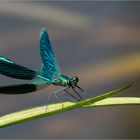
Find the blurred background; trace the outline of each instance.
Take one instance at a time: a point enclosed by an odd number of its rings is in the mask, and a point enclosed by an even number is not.
[[[132,88],[120,96],[139,97],[140,93],[140,23],[140,2],[123,2],[119,1],[101,2],[92,1],[86,2],[83,1],[79,2],[70,1],[64,2],[4,2],[0,1],[0,55],[8,58],[22,65],[32,69],[39,70],[41,66],[41,61],[39,51],[39,34],[42,27],[47,27],[51,41],[57,58],[61,67],[63,73],[70,77],[74,76],[78,76],[80,80],[79,85],[86,90],[88,96],[93,97],[100,95],[106,92],[120,88],[134,81],[135,82]],[[73,110],[64,113],[33,121],[1,129],[0,130],[0,138],[108,138],[140,138],[140,106],[125,106],[123,107],[105,107]],[[59,87],[52,86],[41,91],[23,95],[0,95],[0,114],[1,116],[5,114],[28,108],[46,104],[47,98],[51,93],[61,88]],[[24,83],[27,81],[13,79],[0,75],[0,86],[4,85],[18,83]]]

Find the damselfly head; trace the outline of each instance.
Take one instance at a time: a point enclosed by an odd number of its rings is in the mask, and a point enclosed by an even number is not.
[[[71,77],[73,78],[69,79],[67,83],[69,87],[73,87],[76,86],[79,80],[78,77]]]

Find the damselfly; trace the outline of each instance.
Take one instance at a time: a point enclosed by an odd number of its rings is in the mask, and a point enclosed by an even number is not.
[[[32,70],[23,66],[19,65],[16,63],[6,58],[2,57],[0,57],[0,74],[13,78],[27,80],[32,80],[36,78],[40,79],[38,81],[21,84],[12,85],[4,86],[0,87],[0,94],[24,94],[33,92],[48,87],[47,85],[48,85],[52,84],[56,86],[60,86],[64,87],[62,90],[55,92],[55,95],[63,91],[77,101],[79,101],[83,98],[77,90],[78,89],[84,93],[84,90],[80,87],[77,85],[78,81],[78,78],[76,77],[69,78],[61,73],[61,71],[53,51],[52,48],[47,31],[45,28],[43,28],[40,33],[40,41],[39,39],[40,47],[40,53],[43,65],[42,63],[42,66],[41,71],[38,71]],[[73,92],[72,94],[69,90],[71,89],[74,91]],[[76,96],[73,94],[74,93],[78,96]]]

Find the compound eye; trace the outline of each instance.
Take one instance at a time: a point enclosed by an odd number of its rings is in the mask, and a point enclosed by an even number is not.
[[[73,86],[76,86],[79,80],[78,77],[73,77],[72,80],[73,81],[71,81]]]
[[[79,79],[78,76],[77,78],[76,76],[75,79],[78,83]]]

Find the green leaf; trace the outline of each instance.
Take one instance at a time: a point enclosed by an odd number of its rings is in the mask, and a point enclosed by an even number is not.
[[[93,107],[97,107],[112,106],[118,106],[133,105],[140,105],[140,98],[136,97],[111,97],[113,98],[108,98],[94,103],[86,106],[82,106],[85,108]]]
[[[6,115],[0,117],[0,127],[3,127],[12,125],[24,122],[41,118],[45,117],[59,113],[60,113],[74,109],[76,109],[82,107],[87,107],[100,106],[104,106],[109,105],[109,101],[108,103],[105,99],[115,96],[119,94],[120,94],[125,91],[133,85],[131,84],[123,88],[109,92],[99,96],[89,99],[76,103],[68,102],[63,103],[64,107],[62,109],[62,103],[55,104],[49,105],[48,104],[47,111],[46,113],[46,105],[44,106],[36,107],[31,109],[27,109],[22,111],[20,111]],[[110,101],[115,103],[115,102],[114,98],[113,100]],[[121,104],[123,105],[123,99]],[[121,103],[119,102],[118,102],[119,104]],[[101,102],[102,101],[104,102]],[[134,102],[133,103],[134,105]],[[113,106],[113,103],[112,104]]]

